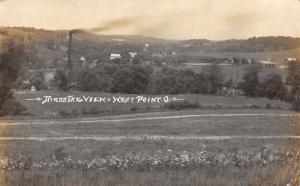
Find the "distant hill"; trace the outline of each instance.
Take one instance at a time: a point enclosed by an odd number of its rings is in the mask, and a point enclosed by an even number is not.
[[[132,51],[137,52],[142,60],[166,60],[170,62],[174,61],[179,62],[192,61],[201,62],[201,58],[224,58],[231,57],[248,58],[270,60],[277,62],[282,62],[284,58],[291,57],[300,58],[300,38],[284,37],[267,37],[251,38],[244,40],[213,41],[204,39],[182,40],[168,40],[156,38],[140,36],[108,35],[86,34],[88,33],[80,34],[74,34],[72,49],[72,57],[74,61],[79,60],[80,56],[84,56],[87,59],[97,59],[101,61],[108,61],[111,53],[119,53],[128,58],[128,53]],[[65,60],[67,56],[68,44],[68,30],[52,31],[32,28],[14,27],[2,27],[0,30],[0,53],[5,51],[5,43],[10,39],[23,43],[27,52],[31,54],[31,58],[26,61],[26,66],[31,69],[40,68],[49,68],[56,67],[58,62],[63,59]]]
[[[280,36],[277,37],[271,36],[267,37],[255,37],[244,40],[233,40],[217,41],[213,41],[201,39],[197,40],[198,39],[183,41],[184,45],[188,48],[196,50],[203,49],[204,51],[211,52],[267,52],[287,50],[292,49],[299,48],[300,46],[300,38],[296,38]]]
[[[300,59],[300,48],[294,48],[296,49],[283,50],[279,51],[267,52],[203,52],[205,51],[197,52],[186,52],[185,55],[194,56],[208,57],[217,58],[233,58],[233,57],[249,59],[264,60],[280,63],[284,63],[285,59],[288,57],[297,58],[295,59]]]

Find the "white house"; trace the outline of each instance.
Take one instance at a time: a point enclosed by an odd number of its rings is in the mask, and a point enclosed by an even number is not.
[[[121,59],[121,54],[112,53],[110,56],[111,61],[112,60],[117,59]]]
[[[87,64],[86,58],[83,56],[82,57],[81,55],[80,60],[82,64],[82,68],[85,68]]]
[[[286,61],[291,62],[296,62],[298,60],[295,58],[288,57],[287,56]]]
[[[36,90],[36,88],[33,84],[31,87],[31,92],[35,92]]]
[[[80,61],[86,61],[86,58],[83,56],[81,56],[80,59]]]
[[[137,56],[137,52],[129,52],[129,54],[131,57],[132,58],[136,57]]]

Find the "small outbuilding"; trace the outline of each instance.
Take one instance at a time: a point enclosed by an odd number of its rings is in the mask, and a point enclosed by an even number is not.
[[[121,59],[121,54],[113,53],[110,55],[110,60],[119,59]]]
[[[276,63],[274,62],[262,60],[258,60],[257,63],[262,66],[265,67],[275,67],[276,65]]]

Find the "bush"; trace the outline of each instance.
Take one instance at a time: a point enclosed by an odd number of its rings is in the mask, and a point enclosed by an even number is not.
[[[68,80],[67,75],[64,71],[60,70],[59,70],[57,71],[56,72],[54,78],[54,83],[60,90],[64,90],[65,91],[69,90],[68,84]]]
[[[99,111],[97,107],[92,107],[91,109],[90,107],[89,113],[92,114],[98,114],[99,112]]]
[[[76,109],[72,109],[71,115],[74,116],[78,116],[79,114],[78,110]]]
[[[260,95],[260,88],[259,73],[260,69],[259,66],[254,65],[253,67],[253,65],[248,68],[247,68],[245,73],[243,77],[242,76],[243,81],[239,83],[239,89],[240,89],[244,92],[246,96],[255,97]]]
[[[260,109],[261,107],[261,106],[253,104],[249,105],[248,104],[248,108],[255,109]]]
[[[84,115],[88,114],[88,112],[86,108],[84,107],[82,108],[81,109],[81,114]]]
[[[270,99],[275,99],[286,100],[287,98],[287,89],[284,83],[280,74],[269,73],[266,78],[261,82],[260,87],[260,95],[264,97],[266,97]]]
[[[38,72],[35,73],[34,72],[30,81],[30,84],[35,86],[37,89],[38,90],[47,90],[48,88],[48,87],[46,83],[46,81],[43,74],[44,73]]]
[[[192,103],[189,102],[185,100],[184,101],[176,102],[171,102],[164,105],[164,108],[171,109],[179,110],[183,109],[194,108],[200,108],[201,106],[198,102]]]
[[[271,109],[272,107],[271,103],[269,102],[268,102],[265,107],[265,109]]]
[[[7,115],[16,115],[21,114],[27,109],[19,103],[15,98],[12,91],[11,90],[8,86],[4,85],[0,86],[0,116]]]
[[[138,107],[134,106],[133,105],[130,109],[130,111],[137,111],[138,109]]]
[[[54,150],[54,154],[53,154],[55,159],[58,160],[62,160],[67,157],[67,153],[64,152],[64,148],[63,147],[59,147],[61,148],[58,148]]]
[[[26,111],[26,108],[17,101],[13,99],[8,99],[10,100],[5,101],[0,110],[0,116],[7,115],[17,115],[24,114],[24,111]]]
[[[60,116],[69,116],[70,114],[65,110],[60,110],[59,113]]]
[[[299,112],[300,110],[300,99],[295,99],[292,104],[292,109],[295,111]]]

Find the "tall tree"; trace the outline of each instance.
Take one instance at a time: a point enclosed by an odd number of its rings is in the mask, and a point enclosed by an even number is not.
[[[61,70],[57,70],[54,77],[54,83],[59,89],[63,90],[67,90],[69,89],[68,85],[68,81],[66,72]]]
[[[291,91],[294,98],[295,98],[300,95],[300,61],[293,61],[288,63],[288,73],[287,78],[286,80],[288,85],[291,86]]]
[[[261,84],[261,95],[268,98],[273,99],[277,99],[284,100],[286,97],[287,90],[280,74],[271,73],[265,78]]]
[[[14,82],[18,77],[20,72],[22,72],[23,67],[22,64],[25,58],[24,44],[22,43],[18,43],[11,39],[5,43],[3,48],[6,50],[0,55],[0,76],[1,74],[0,81],[1,79],[0,84],[4,84],[10,87],[11,87]]]
[[[293,102],[293,106],[294,110],[300,111],[300,61],[296,60],[298,61],[295,61],[289,62],[288,66],[288,70],[287,83],[290,87],[291,85],[291,90]]]
[[[223,73],[221,68],[219,64],[215,63],[214,63],[211,65],[206,67],[202,70],[202,74],[203,74],[205,79],[209,82],[209,92],[207,93],[213,94],[217,94],[222,86],[223,82]]]
[[[4,45],[5,50],[0,56],[0,115],[15,114],[19,114],[25,110],[25,109],[15,98],[11,89],[11,88],[13,84],[16,80],[22,68],[22,62],[25,56],[24,47],[22,43],[21,44],[17,44],[12,40],[8,40],[8,41],[5,46]]]
[[[253,97],[259,96],[260,92],[259,72],[260,68],[260,67],[256,65],[251,65],[251,66],[247,68],[245,73],[242,79],[244,80],[240,83],[240,87],[245,94],[245,95]]]

